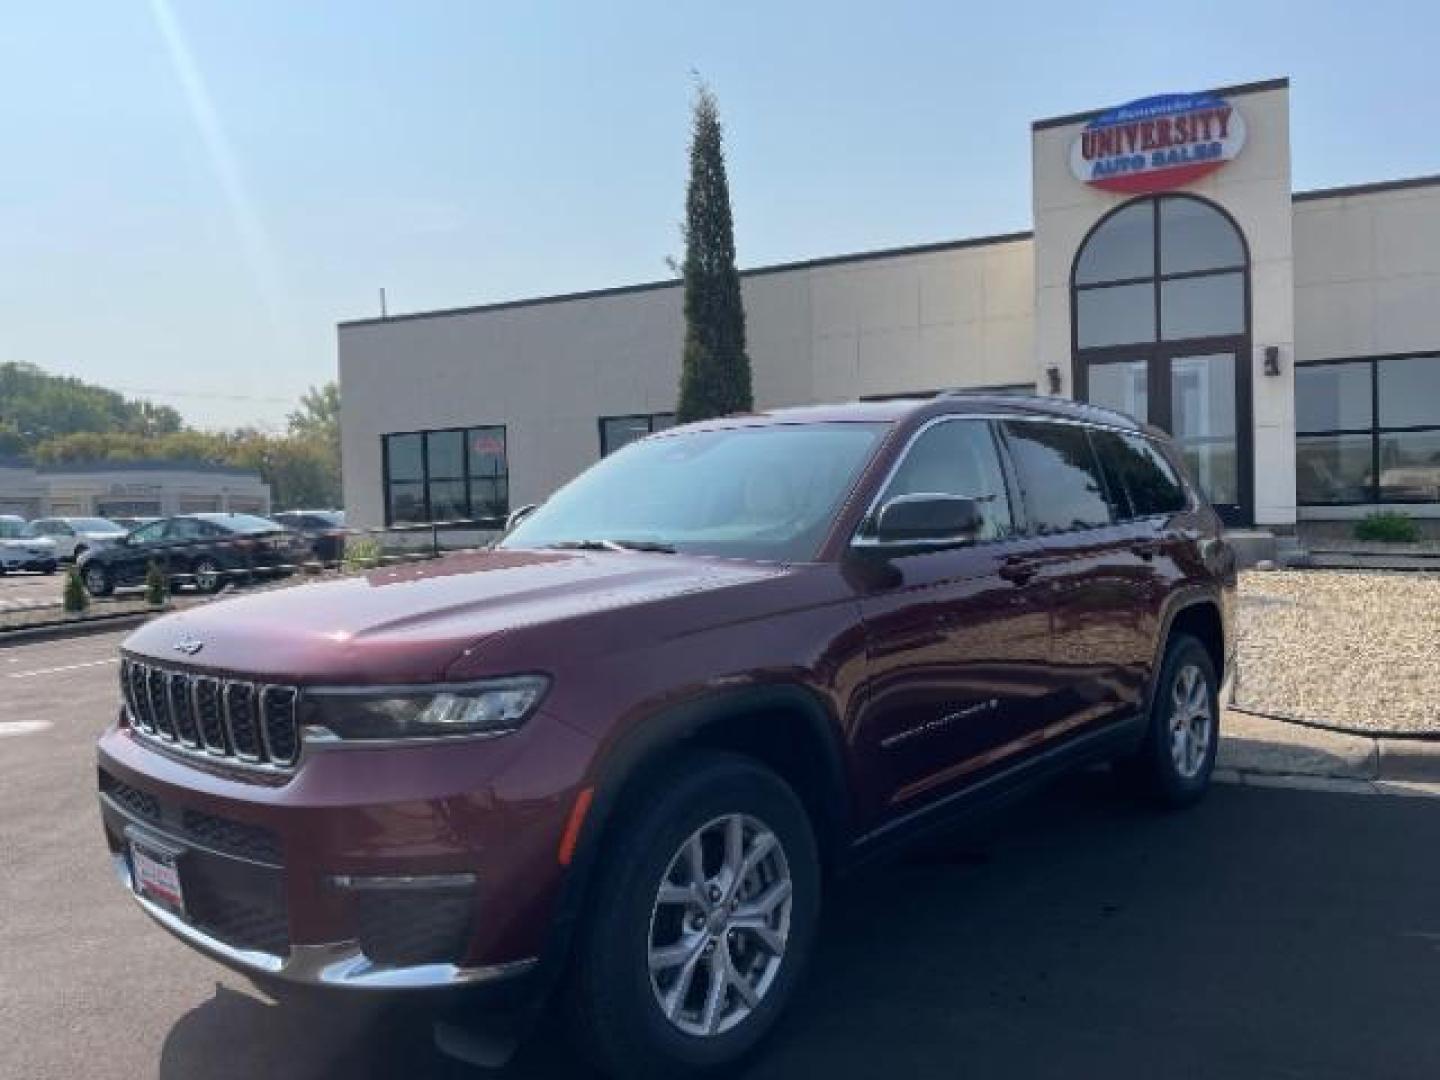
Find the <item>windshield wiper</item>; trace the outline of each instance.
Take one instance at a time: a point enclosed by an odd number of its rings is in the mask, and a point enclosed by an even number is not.
[[[659,542],[640,540],[614,539],[585,539],[560,541],[545,546],[549,548],[579,550],[634,551],[670,554],[676,553],[676,548],[671,545]]]

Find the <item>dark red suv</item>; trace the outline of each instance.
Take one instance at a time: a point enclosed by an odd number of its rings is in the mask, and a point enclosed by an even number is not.
[[[589,1052],[610,1072],[668,1076],[728,1064],[755,1046],[793,995],[814,942],[824,883],[836,874],[1064,769],[1106,759],[1165,805],[1193,802],[1208,786],[1218,740],[1217,690],[1232,643],[1233,555],[1165,438],[1116,413],[1065,401],[954,393],[932,398],[785,410],[671,429],[607,457],[517,523],[495,549],[192,609],[148,624],[125,643],[121,671],[124,709],[98,746],[103,825],[118,874],[147,914],[184,941],[272,989],[303,984],[345,992],[455,987],[499,1008],[563,999]]]

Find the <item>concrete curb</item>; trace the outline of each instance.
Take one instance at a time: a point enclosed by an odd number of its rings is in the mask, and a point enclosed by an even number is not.
[[[0,650],[9,645],[82,636],[107,632],[139,625],[155,617],[169,613],[172,609],[159,609],[87,617],[83,619],[44,623],[4,630],[0,630]]]
[[[1369,787],[1384,786],[1388,793],[1413,793],[1387,790],[1396,785],[1440,785],[1440,741],[1379,737],[1344,733],[1272,719],[1229,709],[1223,713],[1216,775],[1235,776],[1242,782],[1287,778],[1293,781],[1317,780],[1334,781]],[[1305,786],[1302,782],[1282,786]]]

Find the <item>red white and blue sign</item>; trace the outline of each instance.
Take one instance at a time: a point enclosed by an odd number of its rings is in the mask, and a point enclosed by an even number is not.
[[[1137,100],[1104,112],[1088,123],[1070,146],[1071,171],[1081,181],[1104,190],[1132,194],[1153,192],[1181,186],[1217,170],[1238,155],[1245,142],[1246,129],[1242,114],[1225,99],[1209,93],[1160,95]]]

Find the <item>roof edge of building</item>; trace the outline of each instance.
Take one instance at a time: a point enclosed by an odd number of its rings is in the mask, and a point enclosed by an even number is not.
[[[1208,92],[1223,96],[1237,96],[1279,89],[1289,88],[1289,76],[1212,88]],[[1031,124],[1032,131],[1037,131],[1066,126],[1076,123],[1091,120],[1108,111],[1111,107],[1092,109],[1080,112],[1035,120]]]
[[[373,317],[342,321],[337,324],[338,329],[372,326],[398,322],[485,313],[520,308],[605,298],[640,292],[681,287],[682,279],[675,278],[649,282],[451,308],[436,309],[383,317]],[[1016,242],[1033,239],[1033,229],[1013,232],[888,248],[767,265],[741,270],[739,275],[744,278],[900,257]]]
[[[1296,202],[1374,194],[1407,189],[1440,186],[1440,174],[1429,174],[1400,179],[1347,185],[1296,192],[1292,194],[1292,201]]]

